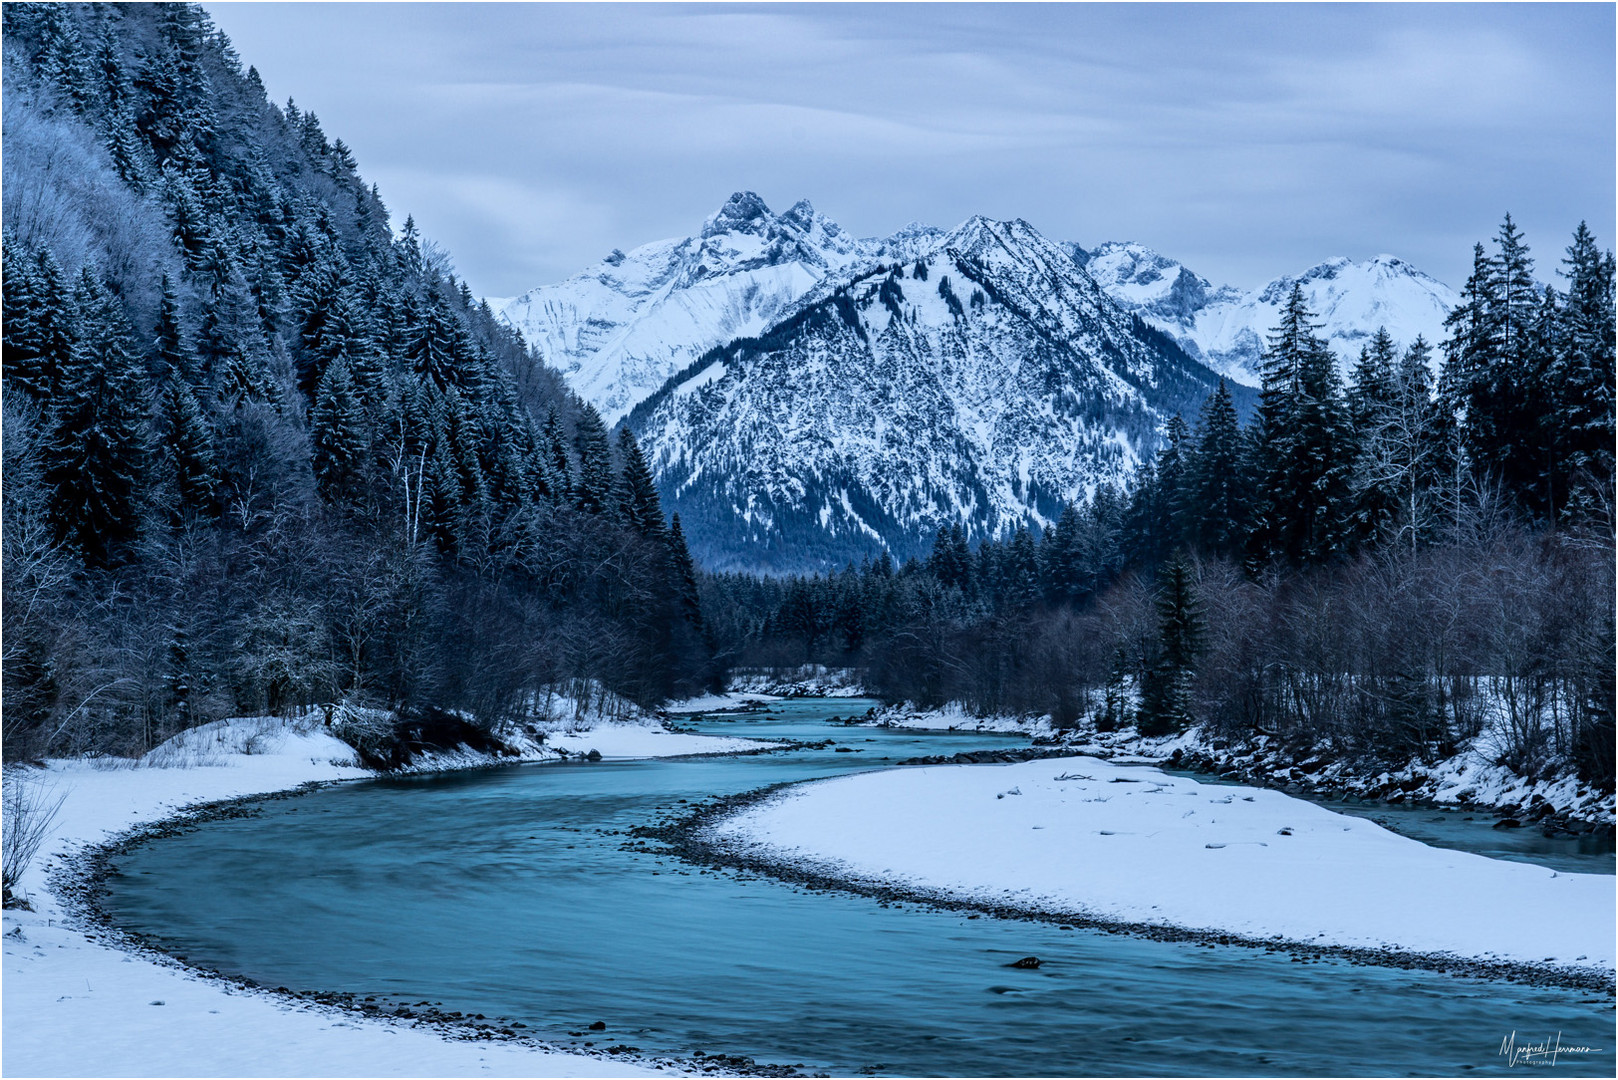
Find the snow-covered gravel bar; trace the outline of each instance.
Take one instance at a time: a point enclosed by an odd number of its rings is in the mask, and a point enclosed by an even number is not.
[[[1612,876],[1565,873],[1426,845],[1277,791],[1204,784],[1148,767],[1115,765],[1086,756],[1001,765],[894,768],[803,784],[716,823],[710,837],[724,847],[860,884],[882,883],[926,895],[1086,917],[1102,922],[1170,926],[1249,939],[1450,956],[1474,960],[1611,971],[1615,954],[1615,890]]]
[[[196,804],[293,788],[306,782],[354,779],[375,775],[357,766],[353,749],[311,724],[265,719],[223,721],[191,732],[180,747],[165,744],[138,765],[53,761],[44,770],[18,769],[7,781],[22,777],[53,799],[65,795],[59,814],[21,888],[37,910],[4,911],[3,1036],[0,1069],[13,1076],[606,1076],[661,1075],[627,1062],[505,1044],[444,1039],[430,1030],[366,1019],[271,994],[251,992],[125,952],[88,936],[50,889],[47,873],[56,858]],[[598,748],[606,758],[729,752],[758,747],[754,741],[674,734],[642,725],[607,725],[553,739],[575,753]]]
[[[786,744],[736,737],[714,736],[670,731],[654,725],[614,724],[579,732],[549,732],[544,746],[577,755],[597,751],[606,759],[634,759],[696,755],[743,753],[779,747]]]

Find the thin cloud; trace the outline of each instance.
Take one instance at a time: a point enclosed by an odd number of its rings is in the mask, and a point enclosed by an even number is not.
[[[1248,286],[1334,255],[1398,254],[1452,283],[1464,279],[1472,246],[1510,209],[1543,259],[1553,262],[1581,217],[1610,245],[1614,238],[1614,9],[1602,5],[435,5],[229,5],[212,12],[279,99],[292,95],[349,144],[400,219],[407,213],[449,249],[475,289],[499,297],[572,275],[614,248],[690,233],[734,189],[753,188],[778,208],[805,196],[855,234],[882,235],[918,218],[947,228],[973,213],[1024,217],[1051,236],[1089,244],[1130,237],[1157,247],[1214,280]]]

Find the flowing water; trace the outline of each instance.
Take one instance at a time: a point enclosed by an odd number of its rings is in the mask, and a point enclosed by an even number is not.
[[[839,747],[755,756],[521,766],[497,770],[343,784],[264,805],[262,816],[214,821],[193,832],[145,844],[120,861],[107,906],[121,925],[146,933],[193,964],[245,975],[267,985],[378,995],[521,1021],[560,1044],[631,1045],[649,1053],[728,1053],[835,1074],[980,1075],[1452,1075],[1508,1071],[1500,1043],[1516,1031],[1517,1043],[1557,1037],[1601,1052],[1560,1056],[1554,1068],[1567,1075],[1614,1075],[1613,1002],[1584,993],[1321,961],[1241,947],[1212,948],[880,904],[868,898],[802,891],[778,881],[696,869],[671,858],[623,850],[621,834],[707,796],[882,765],[911,756],[1027,744],[1020,736],[908,732],[827,725],[830,715],[863,712],[870,702],[832,699],[775,703],[768,712],[701,718],[695,728],[719,734],[837,740]],[[1009,969],[1008,963],[1031,953],[1045,961],[1038,970]]]

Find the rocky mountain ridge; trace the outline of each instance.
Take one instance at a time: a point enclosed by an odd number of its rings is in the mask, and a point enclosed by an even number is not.
[[[995,536],[1052,522],[1067,499],[1084,500],[1102,484],[1125,485],[1156,448],[1161,425],[1176,412],[1194,414],[1218,377],[1116,302],[1062,249],[1021,220],[1002,222],[976,216],[941,238],[931,253],[912,262],[880,264],[808,303],[760,337],[742,339],[712,351],[641,403],[627,418],[660,479],[665,505],[679,512],[694,553],[713,568],[821,569],[885,549],[901,557],[925,551],[939,525],[961,523],[970,536]]]

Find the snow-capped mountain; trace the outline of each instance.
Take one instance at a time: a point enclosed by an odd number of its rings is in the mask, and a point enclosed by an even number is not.
[[[1212,305],[1226,305],[1241,300],[1241,291],[1230,286],[1215,286],[1178,262],[1139,244],[1108,242],[1088,252],[1073,244],[1066,245],[1076,261],[1085,267],[1103,289],[1123,306],[1178,337],[1193,330],[1197,313]]]
[[[1336,258],[1252,292],[1216,285],[1174,260],[1134,243],[1053,244],[1024,222],[974,218],[948,233],[916,222],[883,239],[856,239],[803,201],[777,216],[755,194],[740,191],[706,221],[698,235],[615,252],[589,272],[493,305],[612,423],[624,420],[641,436],[670,508],[680,512],[693,548],[708,565],[810,570],[884,547],[900,555],[925,550],[938,524],[959,521],[974,535],[993,535],[1053,518],[1065,498],[1085,496],[1101,483],[1127,481],[1156,447],[1161,423],[1177,411],[1192,420],[1221,372],[1237,384],[1239,404],[1250,404],[1264,343],[1294,282],[1300,282],[1345,370],[1380,325],[1403,344],[1422,334],[1435,344],[1456,298],[1447,287],[1390,255],[1358,263]]]
[[[855,239],[804,200],[776,216],[755,193],[737,192],[706,221],[698,236],[649,243],[626,253],[616,250],[595,267],[558,284],[539,287],[513,299],[491,300],[491,306],[535,346],[547,363],[561,370],[574,390],[597,407],[610,425],[673,375],[712,347],[763,332],[824,278],[847,279],[844,272],[886,258],[916,258],[940,240],[942,231],[913,223],[886,240]]]
[[[1022,221],[995,222],[977,216],[941,238],[922,256],[830,285],[765,334],[716,348],[639,405],[628,417],[657,473],[668,509],[678,511],[696,554],[710,567],[824,568],[884,547],[901,556],[924,550],[940,523],[961,522],[971,535],[1000,535],[1020,525],[1053,521],[1064,499],[1085,497],[1101,484],[1127,481],[1156,446],[1160,424],[1177,410],[1193,416],[1218,377],[1118,304],[1063,250]]]
[[[1362,348],[1382,325],[1402,347],[1421,335],[1435,347],[1444,337],[1443,321],[1460,301],[1449,287],[1392,255],[1382,255],[1357,263],[1341,257],[1329,259],[1295,276],[1280,277],[1247,294],[1231,286],[1215,286],[1176,261],[1139,244],[1107,242],[1090,251],[1069,244],[1069,250],[1116,301],[1175,338],[1189,352],[1233,380],[1256,386],[1266,336],[1277,323],[1280,310],[1295,284],[1301,283],[1311,310],[1320,321],[1321,331],[1346,374]]]

